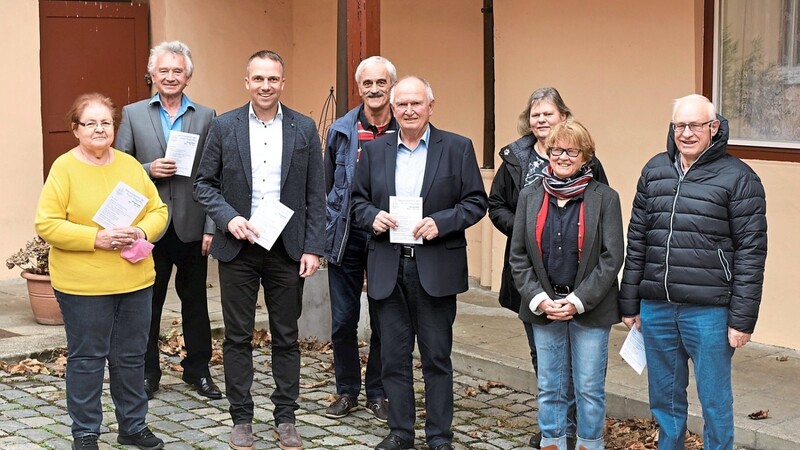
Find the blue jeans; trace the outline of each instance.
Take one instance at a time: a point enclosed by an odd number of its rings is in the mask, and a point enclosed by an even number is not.
[[[357,332],[360,315],[361,297],[367,260],[366,250],[368,235],[360,230],[351,230],[340,265],[330,264],[328,270],[332,320],[332,345],[334,356],[334,364],[337,394],[357,398],[361,388],[361,374]],[[373,299],[368,298],[369,316],[371,331],[369,354],[364,383],[368,400],[379,400],[385,398],[381,374],[381,356],[380,331]]]
[[[730,347],[727,336],[727,324],[728,308],[724,306],[707,306],[642,300],[640,313],[648,370],[649,395],[650,407],[659,425],[659,450],[684,450],[688,406],[687,391],[689,380],[688,359],[693,361],[698,394],[704,419],[703,441],[705,450],[729,450],[733,448],[734,438],[733,403],[731,380],[731,361],[734,349]]]
[[[577,405],[577,447],[583,446],[588,450],[603,450],[606,400],[605,393],[605,383],[608,354],[608,340],[611,326],[590,327],[571,321],[554,321],[545,325],[532,324],[538,359],[538,369],[539,407],[538,420],[542,435],[541,447],[555,445],[561,450],[566,448],[569,431],[568,412],[570,405],[570,395],[573,391]]]
[[[144,361],[151,316],[152,286],[141,290],[122,294],[93,296],[73,295],[55,291],[62,313],[66,332],[68,356],[66,370],[67,408],[72,421],[72,434],[75,438],[89,434],[99,434],[103,416],[101,401],[105,366],[108,361],[110,384],[110,391],[120,434],[127,435],[138,433],[146,426],[145,419],[148,409],[148,402],[144,389]]]

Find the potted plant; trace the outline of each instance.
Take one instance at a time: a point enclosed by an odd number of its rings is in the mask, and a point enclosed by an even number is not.
[[[35,238],[27,242],[25,246],[7,259],[6,264],[9,269],[16,267],[22,269],[21,276],[26,279],[31,306],[36,322],[46,325],[63,325],[63,319],[50,281],[49,266],[49,254],[50,246],[41,237],[37,236]]]

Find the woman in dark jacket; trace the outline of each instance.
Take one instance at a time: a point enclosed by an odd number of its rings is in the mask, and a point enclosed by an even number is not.
[[[514,284],[509,265],[510,240],[513,230],[519,192],[524,187],[532,184],[541,177],[545,169],[550,164],[545,145],[545,141],[549,135],[552,127],[565,120],[572,118],[571,110],[567,107],[558,91],[551,87],[539,88],[532,93],[518,119],[517,130],[522,137],[501,149],[500,156],[503,161],[494,178],[490,191],[488,214],[495,227],[507,237],[499,298],[500,304],[516,313],[520,310],[520,296]],[[537,355],[531,325],[523,321],[530,349],[533,368],[537,371]],[[602,165],[595,157],[590,162],[596,182],[608,184]],[[540,432],[531,437],[530,445],[534,448],[539,448]],[[570,427],[570,435],[574,434],[574,423]],[[574,407],[573,411],[571,422],[574,422]]]
[[[602,450],[605,418],[605,377],[608,355],[608,338],[611,325],[619,322],[617,275],[623,263],[623,237],[619,196],[613,189],[594,180],[590,163],[594,154],[594,144],[587,130],[574,120],[556,124],[546,141],[550,164],[536,183],[521,192],[510,248],[510,267],[523,302],[519,317],[532,325],[538,358],[538,420],[542,436],[541,447],[546,450],[563,450],[567,448],[568,434],[567,415],[570,399],[569,385],[573,383],[577,402],[577,449]]]
[[[514,285],[508,262],[510,243],[519,193],[522,188],[531,184],[542,176],[544,169],[549,166],[549,160],[544,143],[552,127],[561,122],[573,117],[571,112],[556,89],[551,87],[539,88],[532,93],[526,107],[519,116],[517,128],[522,137],[501,149],[500,156],[503,161],[497,171],[492,184],[489,199],[489,217],[496,228],[509,238],[506,245],[499,299],[501,305],[515,312],[519,312],[520,302],[519,293]],[[600,160],[593,158],[591,164],[595,180],[605,184],[609,184]],[[535,349],[531,340],[532,359],[535,368],[536,364]],[[526,333],[530,336],[530,327],[526,325]]]

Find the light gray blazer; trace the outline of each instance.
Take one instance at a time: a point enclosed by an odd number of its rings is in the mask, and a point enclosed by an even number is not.
[[[220,261],[228,262],[235,258],[247,241],[238,240],[229,234],[227,223],[236,216],[251,218],[252,172],[249,132],[249,102],[241,107],[221,115],[213,120],[207,139],[203,156],[195,181],[196,196],[216,225],[216,231],[211,247],[211,254]],[[282,104],[283,118],[282,122],[283,142],[281,169],[280,202],[295,211],[280,236],[287,253],[295,261],[299,261],[303,253],[323,255],[325,240],[325,190],[321,144],[314,121]]]
[[[200,135],[191,177],[177,176],[152,179],[163,202],[168,206],[169,218],[179,239],[184,242],[192,242],[201,240],[204,233],[214,233],[214,224],[206,215],[203,207],[193,196],[193,183],[201,158],[206,137],[212,120],[216,111],[196,103],[194,108],[189,107],[183,117],[181,131]],[[122,120],[116,135],[115,148],[132,155],[142,164],[146,172],[150,174],[150,164],[153,160],[164,157],[167,145],[163,132],[158,104],[150,104],[150,98],[123,107]]]

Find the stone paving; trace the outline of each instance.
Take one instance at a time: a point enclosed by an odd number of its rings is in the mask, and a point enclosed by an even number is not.
[[[535,427],[535,400],[533,396],[460,374],[455,374],[455,398],[454,441],[456,449],[523,449]],[[70,417],[66,414],[65,379],[50,375],[12,375],[0,371],[0,449],[71,449]],[[329,404],[335,391],[331,366],[332,358],[330,352],[304,351],[302,358],[300,408],[297,412],[297,426],[307,449],[372,450],[388,433],[387,426],[379,422],[362,407],[343,419],[327,419],[323,411]],[[161,387],[149,404],[148,426],[167,443],[166,449],[227,449],[231,424],[227,400],[209,400],[196,394],[192,388],[181,381],[179,372],[164,370]],[[273,384],[270,369],[270,356],[267,348],[254,350],[255,379],[252,391],[256,405],[254,427],[257,449],[278,448],[272,433],[272,405],[269,399]],[[102,399],[105,413],[101,448],[126,448],[116,444],[116,422],[106,380]],[[415,370],[418,411],[416,449],[427,449],[424,443],[421,369]],[[211,373],[218,385],[223,386],[222,366],[214,366]]]

